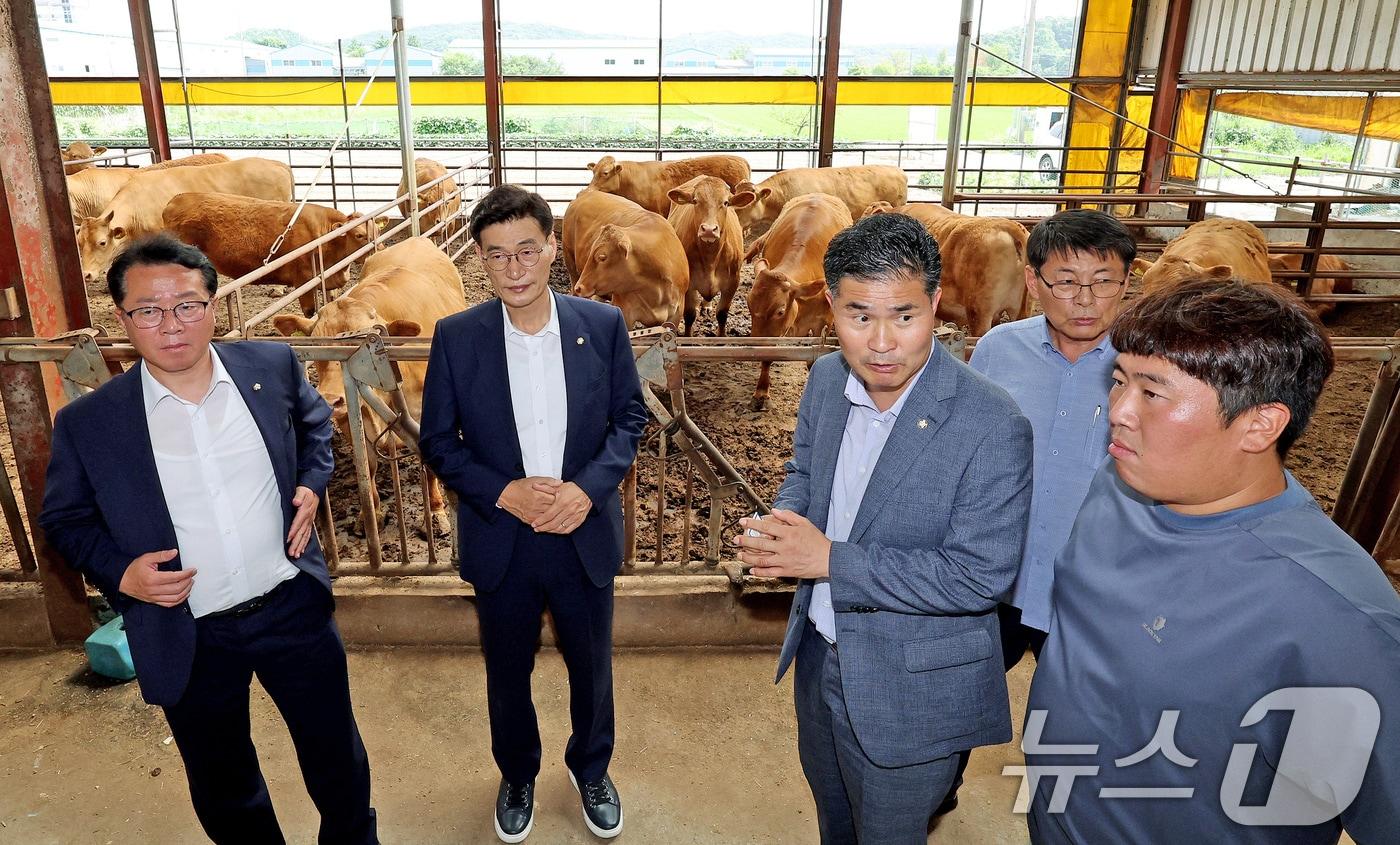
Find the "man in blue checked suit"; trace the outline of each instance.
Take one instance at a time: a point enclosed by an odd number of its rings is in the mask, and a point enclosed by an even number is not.
[[[870,216],[834,237],[823,262],[841,351],[815,363],[800,403],[793,453],[771,517],[741,523],[761,534],[735,538],[754,575],[800,578],[777,671],[779,680],[793,662],[800,760],[816,801],[822,843],[926,843],[928,824],[955,781],[962,751],[1011,739],[1009,703],[1002,663],[996,607],[1015,581],[1031,495],[1031,428],[1008,395],[933,342],[940,262],[936,243],[916,220],[894,214]]]

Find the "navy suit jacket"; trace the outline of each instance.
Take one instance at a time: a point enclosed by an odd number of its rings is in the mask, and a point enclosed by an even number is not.
[[[850,722],[864,752],[876,765],[891,767],[926,762],[960,750],[1010,740],[1010,712],[995,608],[1013,584],[1020,563],[1031,494],[1032,436],[1030,425],[1008,394],[934,343],[931,361],[907,399],[874,468],[847,541],[832,543],[829,571],[843,691]],[[773,506],[795,511],[825,530],[838,455],[851,405],[843,393],[850,369],[839,352],[821,357],[812,369],[799,406],[793,456]],[[805,632],[814,581],[803,580],[796,592],[778,670],[779,680],[792,660]]]
[[[195,622],[187,602],[171,609],[138,600],[119,592],[120,581],[131,561],[143,554],[179,546],[160,483],[147,424],[140,368],[135,365],[96,390],[66,405],[56,416],[40,524],[49,541],[70,564],[79,569],[123,617],[140,688],[147,703],[168,706],[178,702],[188,684],[196,642]],[[285,536],[293,518],[295,488],[303,485],[322,497],[333,470],[331,411],[306,380],[303,367],[288,345],[261,341],[219,344],[219,357],[246,403],[267,446],[281,496]],[[292,562],[330,590],[331,584],[321,547],[314,532],[306,550]],[[174,571],[184,567],[179,555],[160,568]]]
[[[461,577],[483,591],[496,589],[508,568],[522,521],[495,504],[508,483],[525,476],[512,404],[505,349],[503,308],[499,299],[494,299],[437,322],[423,392],[420,443],[423,460],[459,498],[458,523]],[[590,512],[570,537],[590,580],[599,587],[607,585],[621,566],[623,529],[618,486],[631,465],[648,418],[628,332],[616,306],[550,292],[556,298],[566,390],[567,422],[561,480],[577,484],[593,502]]]

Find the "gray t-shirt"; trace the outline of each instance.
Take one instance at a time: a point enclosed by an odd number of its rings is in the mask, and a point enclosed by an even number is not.
[[[1028,820],[1033,842],[1337,842],[1343,827],[1359,843],[1400,842],[1400,599],[1373,559],[1331,521],[1290,474],[1284,493],[1255,505],[1204,517],[1184,516],[1139,495],[1120,480],[1110,459],[1098,471],[1056,568],[1052,625],[1029,695],[1028,744],[1038,711],[1044,711],[1041,745],[1098,745],[1092,753],[1028,753],[1027,766],[1098,767],[1074,780],[1062,812],[1050,812],[1057,779],[1046,772],[1035,789]],[[1134,792],[1143,789],[1174,789],[1178,798]],[[1290,688],[1342,688],[1287,692],[1261,704],[1266,695]],[[1285,821],[1289,811],[1302,823],[1259,825],[1258,820]],[[1346,802],[1348,772],[1360,791]],[[1164,711],[1177,711],[1175,725],[1163,724]],[[1314,796],[1320,810],[1307,811],[1305,794]]]

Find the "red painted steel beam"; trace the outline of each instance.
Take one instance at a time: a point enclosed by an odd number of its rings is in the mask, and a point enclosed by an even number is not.
[[[502,100],[499,52],[499,30],[496,0],[482,0],[482,28],[484,53],[483,57],[484,71],[488,152],[491,157],[491,186],[496,187],[503,183],[502,154]]]
[[[1146,142],[1142,176],[1138,193],[1158,193],[1165,178],[1170,160],[1168,138],[1173,136],[1174,123],[1178,104],[1179,79],[1186,43],[1192,7],[1192,0],[1170,0],[1158,64],[1149,126],[1153,133],[1149,133]]]
[[[171,159],[171,148],[157,54],[150,11],[149,0],[128,0],[129,13],[136,58],[138,80],[148,135],[148,143],[155,153],[157,162]]]
[[[842,15],[842,0],[828,0],[825,37],[824,64],[821,79],[820,113],[818,147],[818,166],[827,167],[832,166],[834,143],[834,128],[836,117],[837,93],[839,73],[840,38]]]

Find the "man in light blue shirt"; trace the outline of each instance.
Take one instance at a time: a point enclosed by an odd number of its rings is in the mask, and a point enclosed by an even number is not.
[[[1028,645],[1037,658],[1049,628],[1054,561],[1064,545],[1096,469],[1106,455],[1108,398],[1115,353],[1107,333],[1120,308],[1136,246],[1128,230],[1112,216],[1091,210],[1069,210],[1046,219],[1034,228],[1027,243],[1026,285],[1031,297],[1039,301],[1044,314],[994,327],[977,343],[969,364],[1010,393],[1032,425],[1034,435],[1033,458],[1035,484],[1022,564],[1011,594],[999,610],[1005,665],[1008,671],[1023,657]]]

